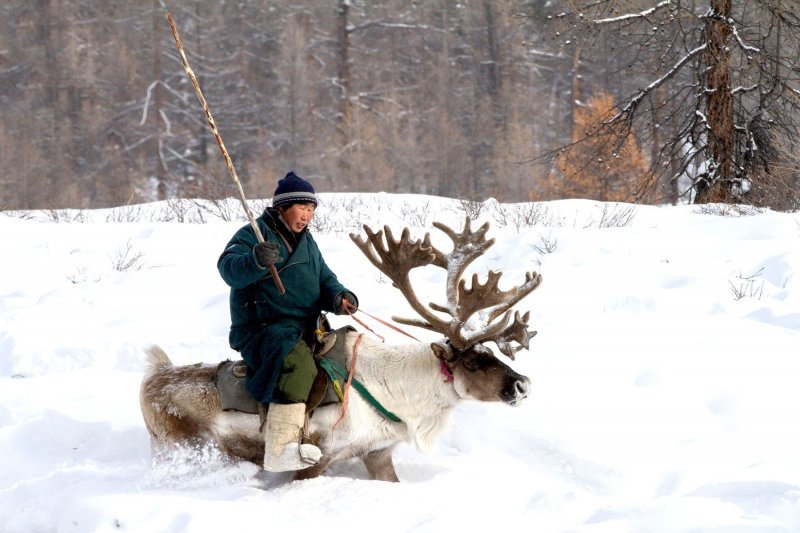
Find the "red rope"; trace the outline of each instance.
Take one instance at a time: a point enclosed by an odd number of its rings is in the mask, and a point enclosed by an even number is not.
[[[357,318],[350,310],[353,306],[346,300],[343,301],[346,302],[345,308],[351,318],[360,325],[372,333],[377,337],[383,342],[385,342],[385,338],[376,332],[362,321]]]
[[[349,394],[355,370],[356,363],[358,356],[358,349],[364,334],[359,334],[355,342],[350,367],[342,396],[342,405],[340,417],[334,424],[331,430],[332,437],[336,428],[343,419],[347,409],[349,401]],[[418,342],[422,342],[410,334],[395,326],[381,319],[363,311],[357,308],[344,297],[343,302],[345,309],[353,320],[385,342],[385,339],[362,321],[357,318],[351,310],[360,311],[370,317],[384,325]]]
[[[364,334],[359,334],[355,342],[353,350],[353,354],[350,367],[344,389],[343,394],[341,413],[339,418],[333,426],[331,430],[332,435],[338,425],[343,419],[347,409],[349,400],[349,394],[351,387],[353,377],[355,372],[355,368],[358,355],[358,349]]]
[[[422,342],[420,340],[400,328],[393,325],[377,317],[357,308],[346,299],[343,299],[346,311],[347,311],[350,317],[360,325],[381,339],[382,342],[385,342],[385,338],[376,333],[373,329],[366,325],[363,321],[359,320],[351,310],[352,308],[356,312],[360,312],[375,320],[383,325],[392,329],[418,342]]]

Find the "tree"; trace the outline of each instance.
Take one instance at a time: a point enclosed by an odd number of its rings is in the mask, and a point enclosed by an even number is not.
[[[623,133],[617,138],[609,127],[603,124],[614,112],[614,100],[609,94],[601,93],[593,97],[582,107],[576,109],[574,132],[576,140],[586,139],[561,152],[544,184],[544,193],[533,196],[547,199],[568,198],[589,198],[604,201],[632,201],[636,184],[647,177],[649,173],[647,157],[637,145],[633,136]],[[598,128],[605,128],[604,135],[595,135]]]
[[[540,30],[519,23],[521,10],[549,8],[550,0],[486,0],[410,2],[394,0],[316,2],[311,0],[239,0],[232,2],[153,0],[145,2],[98,2],[90,0],[11,0],[0,3],[0,205],[4,208],[101,207],[187,195],[219,197],[232,194],[223,163],[177,54],[164,15],[173,11],[189,58],[249,198],[269,197],[276,179],[291,168],[312,179],[319,191],[385,191],[436,194],[480,200],[492,195],[502,200],[524,199],[542,171],[526,160],[528,152],[550,148],[563,139],[561,82],[552,83],[554,53],[531,54],[523,38]]]
[[[572,2],[573,9],[556,20],[566,39],[579,32],[600,36],[613,31],[622,45],[614,52],[626,61],[625,78],[640,85],[624,95],[616,112],[596,134],[618,136],[621,126],[630,136],[637,130],[644,143],[652,145],[654,177],[639,193],[640,198],[655,192],[658,201],[668,198],[663,192],[672,188],[675,196],[699,202],[717,201],[750,203],[784,209],[799,205],[800,195],[797,166],[787,173],[786,168],[794,163],[800,114],[800,73],[795,66],[800,55],[800,21],[790,0],[756,0],[734,4],[731,0],[662,1],[658,2],[597,0]],[[785,170],[777,176],[776,164]]]

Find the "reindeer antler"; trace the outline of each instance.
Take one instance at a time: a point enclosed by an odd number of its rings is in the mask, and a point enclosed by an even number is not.
[[[349,236],[357,246],[378,269],[385,274],[402,293],[410,305],[425,321],[392,317],[395,321],[440,332],[446,335],[457,334],[455,324],[438,317],[418,300],[410,282],[409,275],[411,269],[433,263],[440,252],[434,252],[428,233],[422,241],[410,239],[410,230],[406,227],[401,234],[400,240],[396,240],[388,226],[384,226],[384,230],[373,232],[368,226],[364,225],[367,238],[363,239],[353,233]],[[386,235],[384,244],[384,231]]]
[[[527,330],[529,312],[522,316],[517,312],[512,315],[511,307],[538,287],[542,279],[538,273],[528,272],[524,283],[507,291],[500,290],[499,283],[502,273],[489,271],[486,282],[480,283],[477,275],[473,274],[470,288],[462,278],[467,266],[494,244],[494,239],[485,239],[490,225],[486,223],[475,231],[471,230],[471,219],[467,216],[464,228],[460,233],[441,223],[434,221],[434,226],[448,235],[455,245],[447,255],[431,245],[428,232],[421,241],[411,239],[409,229],[404,229],[399,240],[395,240],[388,226],[382,231],[374,232],[365,224],[366,240],[352,233],[351,239],[375,266],[388,276],[423,320],[397,317],[391,317],[397,322],[427,329],[444,334],[454,346],[463,349],[485,341],[495,342],[502,353],[513,359],[515,352],[528,347],[530,338],[537,333]],[[414,268],[431,264],[447,270],[446,293],[447,303],[443,305],[432,303],[427,306],[420,303],[409,281],[409,272]],[[473,315],[482,310],[488,311],[488,321],[478,330],[465,333],[464,326]],[[448,314],[450,318],[443,318],[432,311]],[[520,346],[511,346],[514,341]]]

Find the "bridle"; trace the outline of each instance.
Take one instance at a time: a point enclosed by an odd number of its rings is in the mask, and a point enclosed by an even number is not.
[[[422,342],[411,334],[394,325],[361,309],[356,307],[345,298],[343,301],[345,309],[350,317],[357,323],[381,339],[385,343],[385,339],[362,321],[355,316],[355,312],[360,312],[385,326],[390,328],[418,342]],[[446,384],[454,381],[454,376],[443,359],[440,359],[440,373],[444,376]],[[361,339],[360,335],[354,348],[353,359],[353,365],[351,365],[351,374],[354,368],[354,363],[357,356],[357,348]]]

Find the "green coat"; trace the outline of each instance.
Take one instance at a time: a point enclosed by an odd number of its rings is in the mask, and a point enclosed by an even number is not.
[[[270,272],[257,264],[253,249],[258,242],[250,225],[242,227],[228,243],[218,261],[218,269],[224,281],[231,287],[230,298],[231,328],[229,338],[230,346],[241,353],[247,367],[246,387],[257,401],[268,404],[272,399],[284,358],[305,334],[314,330],[321,311],[334,311],[334,302],[337,295],[347,290],[327,266],[311,234],[306,230],[300,234],[297,245],[291,255],[276,229],[276,223],[269,209],[256,220],[265,240],[277,242],[282,260],[275,264],[286,290],[285,295],[280,295]]]

